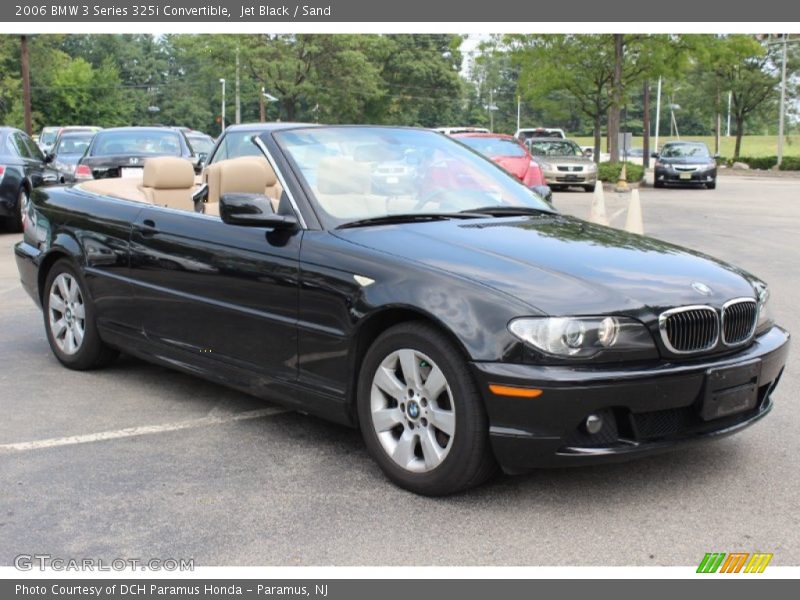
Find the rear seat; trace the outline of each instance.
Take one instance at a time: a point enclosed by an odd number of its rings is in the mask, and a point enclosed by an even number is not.
[[[184,159],[176,157],[158,157],[145,160],[143,179],[143,192],[152,205],[191,211],[195,210],[194,201],[192,197],[195,190],[194,170],[190,162]]]
[[[77,185],[77,188],[97,194],[114,197],[126,200],[185,210],[194,211],[192,195],[196,189],[193,167],[188,160],[176,157],[154,157],[146,160],[142,177],[122,178],[109,178],[85,181]]]
[[[245,156],[216,162],[210,165],[204,171],[203,178],[208,187],[208,200],[204,207],[204,213],[211,215],[219,215],[219,197],[227,193],[244,193],[263,194],[271,199],[273,210],[277,212],[280,199],[283,190],[273,170],[265,158],[253,156]]]
[[[326,157],[319,162],[316,178],[316,196],[322,208],[331,215],[337,218],[356,218],[374,214],[383,214],[385,210],[385,201],[381,198],[371,194],[372,182],[372,169],[369,163],[356,161],[348,158],[338,157]]]

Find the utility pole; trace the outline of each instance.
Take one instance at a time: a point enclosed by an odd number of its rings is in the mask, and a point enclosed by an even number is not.
[[[26,35],[21,35],[21,65],[23,89],[24,124],[27,135],[32,135],[31,95],[30,88],[30,70],[28,44],[28,39]]]
[[[777,155],[777,162],[776,167],[780,167],[783,157],[784,135],[784,127],[785,101],[787,77],[786,72],[788,39],[788,34],[783,34],[783,45],[782,56],[781,79],[780,108]]]
[[[226,81],[224,78],[220,78],[219,81],[221,84],[222,97],[221,102],[221,133],[224,133],[226,125],[225,120],[225,85]]]
[[[732,95],[732,91],[729,91],[728,98],[727,122],[726,137],[731,137],[731,109]]]
[[[649,167],[650,151],[650,84],[648,80],[645,80],[643,90],[643,158],[643,165],[645,169]]]
[[[494,131],[493,108],[493,89],[490,89],[489,111],[490,119],[490,131],[492,132]]]
[[[241,124],[241,114],[240,91],[240,48],[237,44],[235,58],[235,124]]]
[[[659,140],[660,118],[661,97],[662,79],[660,76],[658,80],[657,91],[656,116],[655,127],[655,134],[654,147],[656,152],[660,151],[659,150]]]
[[[517,129],[518,131],[521,127],[521,97],[522,96],[518,95],[517,108]]]
[[[259,97],[259,119],[262,124],[266,121],[266,114],[265,99],[264,95],[265,93],[265,89],[262,85],[261,90]]]
[[[613,165],[619,162],[619,147],[620,115],[622,107],[623,91],[623,83],[622,79],[624,54],[624,38],[623,34],[613,34],[614,46],[614,65],[613,80],[611,94],[612,98],[608,113],[608,150],[610,154],[610,161]]]

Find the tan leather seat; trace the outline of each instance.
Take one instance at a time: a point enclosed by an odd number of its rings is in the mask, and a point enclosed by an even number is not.
[[[195,176],[193,166],[188,160],[177,157],[154,157],[146,160],[144,165],[143,180],[143,191],[148,200],[155,205],[183,210],[194,211],[194,202],[192,196],[195,190]]]
[[[203,176],[204,181],[208,186],[208,197],[204,213],[218,215],[219,211],[218,205],[220,196],[227,193],[244,193],[263,194],[271,199],[273,210],[277,212],[282,190],[275,173],[265,158],[254,156],[244,156],[217,162],[206,167]]]
[[[317,170],[316,183],[316,196],[323,209],[331,215],[338,218],[354,218],[385,213],[385,202],[380,198],[371,194],[372,180],[372,169],[368,163],[341,157],[326,157],[319,162]]]

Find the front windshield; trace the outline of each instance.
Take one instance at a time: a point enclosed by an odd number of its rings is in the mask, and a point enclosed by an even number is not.
[[[536,194],[494,164],[451,139],[431,131],[407,128],[369,127],[319,127],[276,132],[274,136],[312,192],[323,221],[333,227],[352,221],[385,217],[398,214],[454,213],[488,207],[523,207],[552,212],[552,208]]]
[[[86,134],[68,134],[62,136],[54,150],[54,154],[58,155],[75,154],[84,154],[90,143],[94,135],[93,133],[88,133]]]
[[[662,150],[662,156],[668,158],[691,157],[699,157],[706,158],[710,157],[709,149],[703,144],[666,144]]]
[[[189,141],[193,149],[198,153],[203,153],[207,155],[210,153],[213,148],[214,144],[214,140],[212,138],[205,136],[188,136]]]
[[[531,154],[535,156],[582,156],[583,154],[580,147],[573,142],[565,140],[563,141],[531,141],[530,146]]]
[[[54,141],[58,131],[58,128],[44,128],[40,137],[40,143],[46,144],[50,144]]]
[[[177,132],[166,130],[137,130],[105,131],[97,133],[92,153],[95,156],[136,155],[151,154],[181,156],[181,147]]]
[[[490,158],[499,157],[525,157],[527,152],[515,141],[503,138],[489,137],[472,137],[466,136],[455,138],[460,142],[475,150],[485,156]]]

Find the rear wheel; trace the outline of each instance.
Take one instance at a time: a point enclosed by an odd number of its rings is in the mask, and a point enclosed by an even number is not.
[[[10,226],[12,231],[19,232],[23,232],[23,221],[25,213],[26,213],[29,201],[29,193],[23,184],[18,193],[17,206],[13,215],[10,219]]]
[[[443,495],[458,492],[480,484],[495,472],[496,466],[489,444],[488,423],[480,395],[462,355],[440,331],[422,322],[412,322],[398,325],[384,332],[369,349],[363,363],[358,388],[358,411],[361,430],[368,450],[386,475],[398,485],[414,492],[427,495]]]
[[[68,368],[79,370],[86,370],[103,366],[111,362],[118,355],[118,351],[108,346],[100,339],[95,322],[94,306],[86,291],[86,286],[77,271],[67,259],[60,259],[53,265],[47,276],[44,290],[43,301],[45,328],[50,346],[57,359]]]

